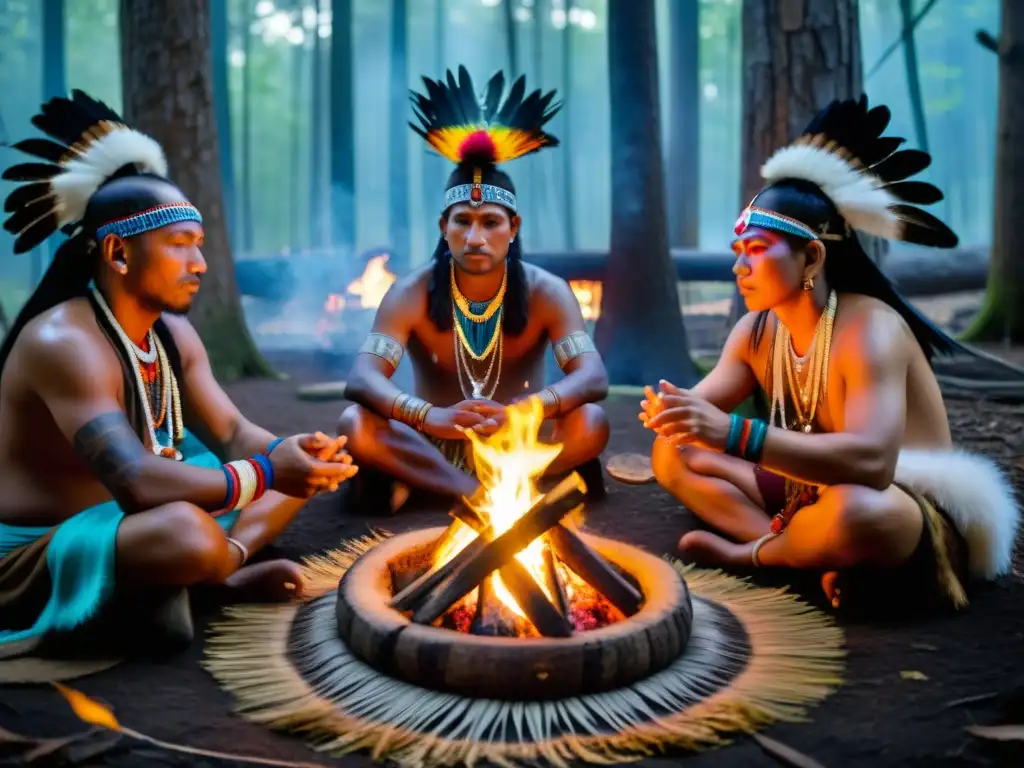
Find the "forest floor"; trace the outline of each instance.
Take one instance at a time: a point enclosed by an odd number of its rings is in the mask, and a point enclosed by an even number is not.
[[[968,734],[964,727],[1024,722],[1024,567],[1019,546],[1014,574],[973,594],[971,607],[956,617],[845,624],[848,665],[845,685],[809,713],[808,723],[776,725],[763,733],[812,757],[824,766],[988,766],[1024,764],[1024,741],[1000,745]],[[343,765],[370,765],[369,757],[357,756],[334,762],[306,747],[299,739],[272,732],[232,714],[232,700],[200,666],[202,643],[197,641],[186,653],[157,661],[128,661],[112,669],[74,682],[75,687],[110,704],[124,725],[157,738],[190,746],[286,760]],[[608,498],[588,509],[588,526],[597,532],[623,539],[657,554],[673,553],[680,535],[693,526],[692,516],[656,485],[624,486],[608,478]],[[227,388],[243,412],[277,434],[332,429],[344,402],[309,402],[295,397],[299,386],[331,377],[330,372],[293,361],[277,361],[290,379],[245,381]],[[297,558],[337,546],[343,540],[365,534],[372,527],[396,532],[443,523],[442,513],[410,510],[384,520],[351,513],[337,495],[313,499],[278,543],[281,555]],[[1024,408],[979,401],[952,400],[948,405],[953,432],[959,445],[994,457],[1012,477],[1020,493],[1024,488]],[[49,687],[21,686],[0,691],[0,729],[50,738],[82,729],[58,695]],[[730,747],[695,755],[672,755],[642,762],[649,766],[767,766],[777,764],[752,740],[740,735]],[[606,402],[613,430],[607,454],[650,450],[650,436],[636,421],[637,397],[617,395]],[[92,765],[139,766],[236,764],[122,745]],[[216,613],[197,615],[197,636],[203,636]],[[806,599],[816,603],[821,596],[807,592]]]

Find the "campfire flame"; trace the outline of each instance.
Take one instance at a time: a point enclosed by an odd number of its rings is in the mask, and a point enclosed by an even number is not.
[[[352,297],[357,297],[361,308],[366,309],[374,309],[378,308],[384,296],[398,277],[385,266],[391,256],[387,254],[380,254],[369,259],[361,275],[347,286],[345,294],[330,294],[324,304],[324,310],[329,314],[339,314],[345,309]]]
[[[539,397],[534,396],[506,409],[507,419],[499,430],[489,437],[482,437],[471,431],[465,432],[471,444],[476,472],[481,484],[481,494],[467,502],[493,528],[496,536],[505,532],[543,496],[536,483],[562,450],[562,443],[544,444],[537,437],[544,418],[543,405]],[[544,575],[544,550],[547,545],[541,537],[515,555],[552,602],[557,598],[551,593]],[[436,558],[438,564],[446,563],[477,536],[467,525]],[[495,597],[524,619],[526,615],[495,573],[491,582]]]
[[[579,304],[585,321],[595,321],[599,319],[601,312],[601,304],[603,289],[602,281],[588,280],[575,280],[570,282],[570,286]]]

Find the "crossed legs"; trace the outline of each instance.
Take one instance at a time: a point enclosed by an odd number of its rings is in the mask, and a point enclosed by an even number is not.
[[[793,517],[783,534],[765,542],[757,552],[761,566],[819,570],[827,573],[822,583],[830,597],[834,571],[860,565],[881,568],[897,567],[907,561],[918,547],[924,523],[918,503],[894,485],[883,491],[856,485],[841,485],[824,488],[815,504],[806,507]],[[754,475],[754,465],[737,458],[689,446],[679,449],[658,437],[652,452],[652,468],[659,483],[718,534],[698,530],[684,535],[678,544],[682,553],[695,562],[738,568],[750,568],[754,542],[769,532],[770,521]]]
[[[241,566],[241,550],[228,542],[228,535],[208,512],[190,503],[176,502],[143,512],[126,516],[119,527],[116,540],[117,583],[127,585],[134,591],[140,587],[189,587],[199,585],[218,585],[242,599],[282,600],[301,594],[303,584],[300,566],[292,561],[281,559]],[[306,501],[270,493],[243,509],[230,534],[243,543],[251,555],[278,537]]]

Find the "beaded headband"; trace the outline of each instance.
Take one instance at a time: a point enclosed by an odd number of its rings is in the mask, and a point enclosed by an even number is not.
[[[515,195],[507,190],[491,184],[482,184],[482,170],[474,167],[473,184],[463,184],[454,186],[446,191],[444,197],[444,211],[458,203],[468,203],[474,208],[486,203],[493,203],[500,204],[515,212],[517,211],[517,203]]]
[[[827,223],[821,226],[821,231],[817,232],[807,225],[797,220],[769,210],[750,205],[743,212],[734,226],[735,235],[740,235],[750,227],[779,231],[809,240],[843,240],[846,235],[829,233]]]
[[[157,206],[107,223],[98,228],[96,235],[98,241],[102,241],[107,235],[113,234],[125,238],[134,236],[169,225],[185,221],[193,221],[201,224],[203,220],[199,211],[191,204],[187,202],[178,202]]]

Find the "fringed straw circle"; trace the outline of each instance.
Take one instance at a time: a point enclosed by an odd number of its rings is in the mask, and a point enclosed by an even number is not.
[[[672,564],[685,576],[694,602],[693,632],[685,653],[668,668],[624,689],[552,701],[516,702],[469,698],[417,687],[377,672],[350,654],[336,633],[335,592],[342,576],[357,558],[385,538],[381,535],[347,542],[341,549],[306,560],[307,598],[302,604],[232,607],[226,620],[213,626],[203,666],[237,699],[237,711],[251,721],[304,735],[315,749],[337,755],[363,750],[403,766],[443,766],[486,761],[502,765],[544,762],[562,767],[575,760],[605,764],[635,760],[672,748],[699,750],[726,744],[730,733],[750,732],[775,721],[799,722],[806,719],[806,708],[823,700],[843,681],[843,634],[829,617],[781,589],[759,588],[731,575]]]

